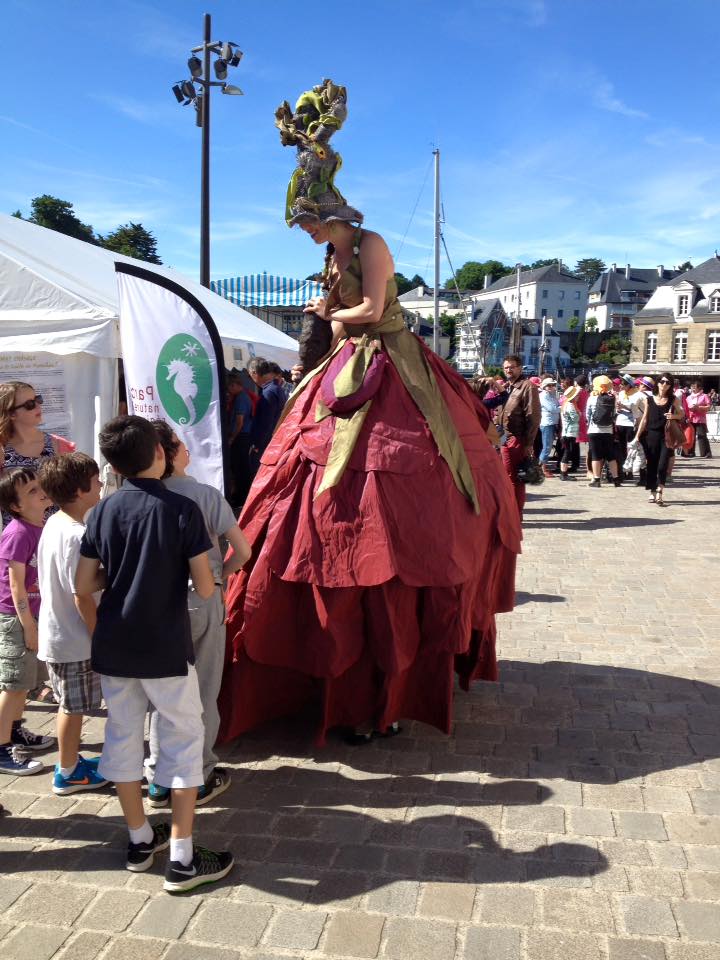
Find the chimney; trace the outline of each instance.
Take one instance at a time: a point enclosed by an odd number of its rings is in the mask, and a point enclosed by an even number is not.
[[[613,273],[617,271],[617,265],[616,263],[612,263],[610,268],[610,272],[614,272]]]
[[[483,289],[488,289],[492,282],[492,275],[491,273],[487,273],[484,277],[484,284]]]
[[[557,268],[560,273],[562,273],[563,269],[563,263],[562,259],[558,259],[557,262]]]
[[[626,264],[625,271],[625,277],[626,279],[630,279],[631,273],[631,268],[630,264]]]
[[[664,278],[664,265],[658,265],[657,268],[659,278],[662,279]]]

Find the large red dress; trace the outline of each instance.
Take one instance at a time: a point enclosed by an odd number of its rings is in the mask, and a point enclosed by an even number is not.
[[[520,548],[521,530],[512,489],[498,456],[486,437],[487,413],[463,379],[422,344],[422,353],[411,347],[436,380],[470,464],[477,494],[478,512],[458,488],[427,423],[393,363],[388,362],[340,483],[316,497],[331,448],[337,418],[316,419],[320,386],[328,370],[318,373],[307,385],[271,440],[239,521],[252,547],[252,559],[230,582],[227,595],[228,655],[220,698],[221,740],[228,740],[269,719],[291,714],[313,701],[319,713],[319,740],[330,727],[368,723],[380,730],[400,718],[421,720],[449,733],[452,716],[454,670],[465,690],[473,679],[496,679],[495,614],[513,609],[515,560]]]

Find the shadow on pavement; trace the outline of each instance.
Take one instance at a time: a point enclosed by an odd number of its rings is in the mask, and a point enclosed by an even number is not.
[[[667,518],[650,518],[602,517],[598,516],[590,519],[566,520],[557,522],[550,520],[546,522],[538,521],[523,522],[523,529],[565,529],[581,531],[588,531],[604,529],[647,526],[668,525],[678,523],[683,521]]]
[[[565,596],[540,593],[534,594],[522,591],[517,591],[515,595],[515,607],[528,603],[556,603],[565,602],[567,598]]]

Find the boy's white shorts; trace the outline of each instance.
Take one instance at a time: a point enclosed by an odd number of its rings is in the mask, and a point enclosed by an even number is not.
[[[142,679],[101,676],[102,690],[108,712],[103,749],[98,771],[104,779],[122,783],[142,780],[143,773],[145,720],[150,704],[157,710],[159,747],[154,778],[156,784],[170,788],[200,787],[203,783],[203,754],[204,732],[201,703],[195,666],[188,665],[188,676]]]

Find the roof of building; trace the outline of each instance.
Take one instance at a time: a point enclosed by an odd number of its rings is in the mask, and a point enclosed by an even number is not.
[[[522,335],[537,337],[542,336],[542,321],[536,321],[525,321],[522,325]],[[555,337],[559,338],[560,334],[554,331],[551,326],[545,325],[545,337]]]
[[[418,286],[397,297],[402,302],[433,301],[434,297],[434,293],[433,289],[425,286]],[[448,300],[457,300],[457,292],[454,290],[443,289],[441,288],[438,293],[439,299]]]
[[[494,310],[498,308],[504,312],[501,302],[499,298],[493,298],[493,299],[480,302],[473,305],[473,321],[482,323],[490,317]]]
[[[673,286],[682,281],[688,281],[697,284],[720,283],[720,256],[716,253],[715,255],[692,269],[678,276]]]
[[[634,322],[639,323],[653,322],[657,319],[676,317],[676,302],[679,295],[678,288],[682,294],[682,285],[686,283],[697,288],[692,294],[692,301],[697,297],[690,315],[694,318],[704,318],[711,315],[709,308],[709,298],[720,284],[720,257],[716,254],[696,267],[677,276],[669,283],[660,285],[653,294],[646,306],[635,315]],[[689,292],[693,288],[687,288]]]
[[[590,294],[601,294],[600,300],[594,304],[620,302],[620,291],[646,291],[651,293],[661,284],[672,280],[680,276],[680,271],[663,268],[661,277],[658,268],[636,268],[630,267],[630,277],[626,276],[626,269],[610,270],[603,272],[590,289]]]
[[[521,271],[520,278],[521,285],[540,282],[549,283],[567,283],[584,284],[584,280],[554,263],[540,268]],[[488,286],[482,293],[515,287],[517,283],[517,274],[513,273],[496,281]]]

